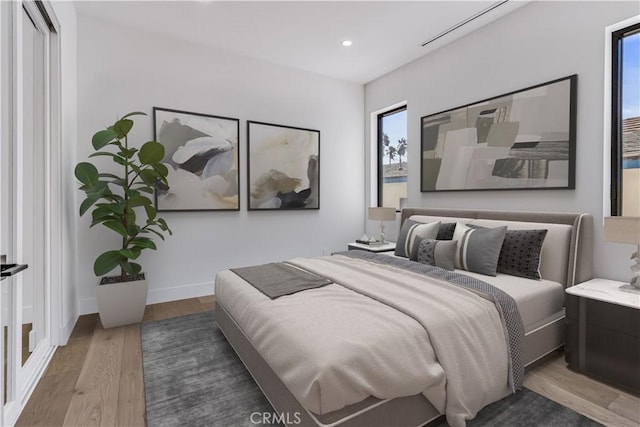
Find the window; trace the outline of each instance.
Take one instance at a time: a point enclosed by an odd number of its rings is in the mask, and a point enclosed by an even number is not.
[[[406,105],[396,109],[378,114],[378,206],[400,209],[402,199],[406,200],[407,192],[408,159],[407,152],[408,145],[407,136],[407,114]]]
[[[640,216],[640,23],[636,23],[630,26],[611,32],[611,59],[612,63],[611,76],[611,215]]]

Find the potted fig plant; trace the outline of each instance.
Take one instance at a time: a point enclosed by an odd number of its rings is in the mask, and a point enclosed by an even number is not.
[[[97,257],[94,263],[94,272],[98,277],[103,276],[97,285],[96,296],[100,318],[105,328],[140,322],[144,314],[148,285],[140,264],[135,262],[145,249],[157,250],[153,238],[157,236],[164,240],[164,233],[172,234],[164,219],[159,217],[150,197],[157,183],[167,183],[168,168],[162,163],[164,156],[164,146],[155,141],[145,142],[139,149],[129,145],[128,135],[135,123],[129,117],[147,114],[135,111],[126,115],[107,128],[93,134],[92,143],[95,152],[88,157],[104,156],[109,157],[118,165],[119,173],[101,172],[90,162],[77,163],[74,174],[81,184],[80,189],[87,195],[80,206],[79,212],[81,216],[91,209],[91,226],[101,225],[115,232],[121,239],[121,247],[106,251]],[[105,276],[117,268],[121,269],[116,276]]]

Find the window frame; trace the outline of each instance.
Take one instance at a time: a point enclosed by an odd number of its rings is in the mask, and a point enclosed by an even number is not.
[[[404,104],[382,112],[377,114],[377,192],[377,207],[383,207],[383,194],[384,168],[383,161],[385,157],[383,147],[383,135],[384,135],[382,122],[385,117],[398,113],[402,111],[407,111],[407,105]],[[401,211],[399,206],[395,208],[397,212]],[[408,162],[408,155],[407,157],[407,164]]]
[[[623,193],[622,182],[622,152],[623,148],[622,133],[622,67],[620,53],[622,40],[627,36],[640,32],[640,19],[633,18],[607,28],[607,43],[610,49],[610,55],[607,55],[605,66],[610,68],[610,83],[607,89],[610,97],[608,116],[610,120],[608,130],[605,123],[605,129],[609,134],[609,138],[604,137],[610,150],[609,204],[608,208],[611,216],[622,216],[622,197]]]

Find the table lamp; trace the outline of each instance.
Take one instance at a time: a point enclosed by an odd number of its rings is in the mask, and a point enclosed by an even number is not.
[[[637,250],[630,256],[634,263],[631,267],[632,275],[630,284],[621,286],[620,289],[628,292],[640,293],[640,217],[623,216],[607,217],[604,220],[604,237],[605,241],[620,243],[637,244]]]
[[[385,243],[384,225],[384,221],[390,221],[396,219],[396,212],[395,208],[374,207],[370,207],[368,210],[368,220],[380,221],[379,231],[380,235],[380,242]]]

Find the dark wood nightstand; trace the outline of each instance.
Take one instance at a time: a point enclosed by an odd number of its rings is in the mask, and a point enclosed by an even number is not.
[[[384,252],[395,251],[396,243],[394,242],[386,242],[383,244],[378,244],[370,245],[357,243],[349,243],[348,250],[352,250],[356,249],[365,250],[371,252]]]
[[[625,292],[618,289],[622,282],[600,279],[594,279],[566,289],[566,315],[567,329],[565,349],[565,359],[571,368],[612,383],[640,395],[640,294]]]

